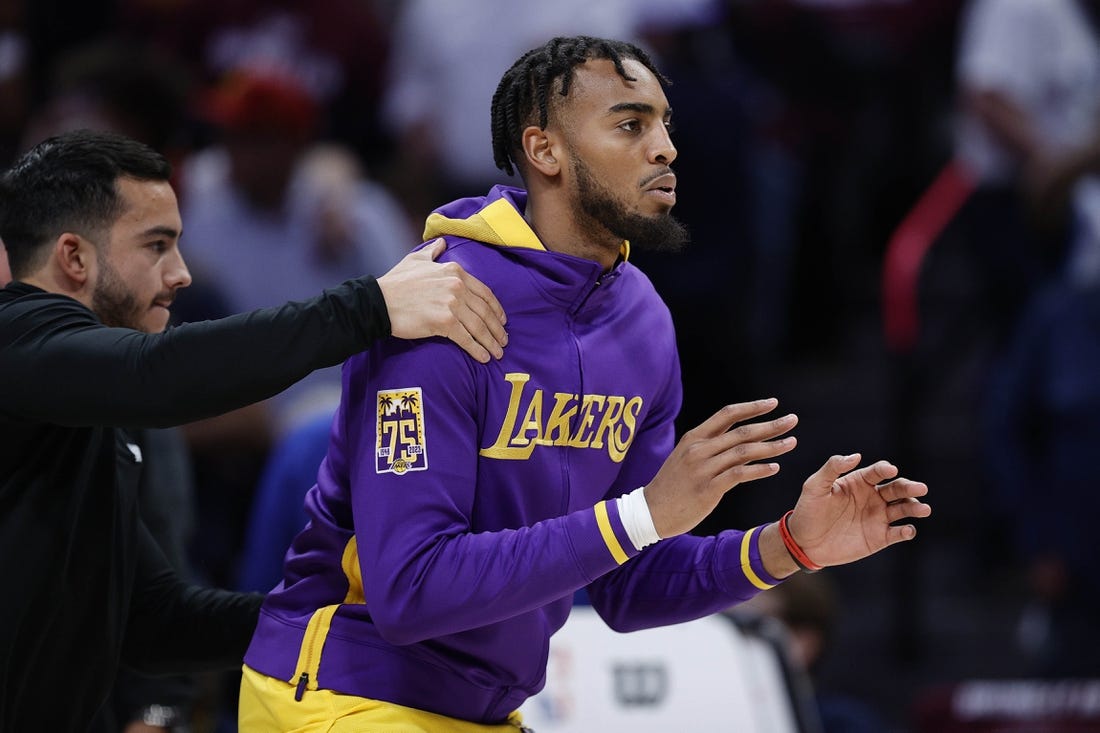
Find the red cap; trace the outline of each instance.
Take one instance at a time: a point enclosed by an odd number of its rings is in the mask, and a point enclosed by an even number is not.
[[[204,95],[200,102],[200,110],[204,117],[215,124],[228,130],[249,133],[272,132],[307,137],[313,133],[320,110],[318,102],[302,84],[291,77],[244,71],[231,73]]]

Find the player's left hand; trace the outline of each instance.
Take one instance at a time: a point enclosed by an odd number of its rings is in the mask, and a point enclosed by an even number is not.
[[[833,456],[815,473],[807,479],[788,524],[792,537],[814,563],[824,566],[839,565],[864,558],[892,544],[913,539],[917,529],[911,524],[893,525],[896,521],[930,516],[931,507],[919,499],[928,493],[927,484],[897,477],[898,469],[888,461],[879,461],[857,470],[861,457],[859,453],[846,456]]]

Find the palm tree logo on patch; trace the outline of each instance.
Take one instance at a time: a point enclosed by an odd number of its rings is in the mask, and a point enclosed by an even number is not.
[[[377,473],[393,473],[399,475],[412,471],[427,470],[427,456],[424,429],[423,400],[421,387],[377,391],[376,469]]]

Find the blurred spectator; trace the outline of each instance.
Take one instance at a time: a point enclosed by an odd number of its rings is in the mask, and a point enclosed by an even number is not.
[[[1100,276],[1100,57],[1100,4],[1094,0],[1052,0],[1040,3],[1023,0],[971,0],[964,8],[957,65],[960,112],[955,155],[972,172],[979,186],[959,218],[985,284],[986,320],[993,326],[995,339],[985,382],[982,420],[983,484],[991,511],[982,529],[987,561],[1020,570],[1030,600],[1016,639],[1035,674],[1057,674],[1079,666],[1079,654],[1087,648],[1095,661],[1095,637],[1080,625],[1096,593],[1095,576],[1073,556],[1088,543],[1082,520],[1093,501],[1086,476],[1087,439],[1097,431],[1088,414],[1093,386],[1091,343],[1096,340],[1091,291]]]
[[[292,541],[308,521],[304,501],[307,492],[316,483],[318,470],[327,452],[333,415],[323,413],[291,430],[273,446],[257,487],[249,514],[241,556],[238,589],[267,592],[282,580],[283,558]]]
[[[233,313],[311,296],[335,282],[366,273],[384,272],[420,240],[408,227],[400,206],[384,188],[367,177],[350,151],[331,143],[319,144],[316,135],[323,109],[308,91],[291,78],[241,73],[229,76],[204,99],[203,112],[219,129],[218,143],[192,155],[181,167],[181,208],[187,223],[188,260],[200,278],[218,289]],[[335,404],[339,390],[339,367],[318,371],[275,399],[273,406],[277,432]]]
[[[882,719],[867,702],[849,695],[827,691],[820,686],[821,680],[817,675],[822,661],[828,651],[838,612],[835,587],[826,574],[796,573],[781,584],[730,610],[734,614],[759,614],[779,619],[787,633],[787,647],[791,662],[809,674],[815,686],[815,697],[821,722],[822,733],[881,733],[887,729]]]
[[[117,27],[127,38],[146,39],[188,64],[196,78],[209,85],[240,71],[266,76],[292,79],[311,94],[325,113],[318,118],[317,138],[344,143],[369,164],[388,154],[389,144],[377,122],[378,102],[389,45],[388,30],[371,3],[358,0],[316,0],[308,3],[280,0],[120,0],[117,13]]]
[[[752,273],[747,278],[749,308],[743,316],[751,350],[761,359],[756,371],[769,380],[778,363],[835,356],[851,318],[867,312],[883,243],[927,176],[935,128],[928,124],[946,103],[942,81],[950,72],[948,34],[958,0],[728,0],[726,21],[721,28],[741,65],[752,73],[745,103],[752,140],[748,147],[746,187]]]
[[[1012,553],[1001,561],[1020,569],[1029,600],[1017,628],[1016,648],[1027,663],[1027,675],[1095,678],[1100,672],[1100,570],[1095,562],[1096,536],[1093,519],[1100,513],[1100,494],[1090,456],[1100,442],[1100,282],[1084,286],[1060,283],[1041,292],[1027,307],[1020,326],[1014,333],[1006,355],[992,375],[986,408],[985,446],[991,486],[995,486],[994,519],[1010,529]]]
[[[0,164],[7,166],[16,156],[29,111],[31,92],[29,40],[26,33],[23,3],[13,0],[0,0],[0,100],[4,102],[0,106]]]
[[[188,101],[193,82],[185,68],[174,59],[148,46],[108,38],[91,41],[72,48],[55,60],[50,76],[49,93],[35,108],[22,134],[21,147],[25,149],[50,135],[81,128],[114,130],[146,143],[175,163],[181,158],[189,145]]]
[[[1090,175],[1057,187],[1063,194],[1053,196],[1050,184],[1079,152],[1092,146],[1100,130],[1100,44],[1097,33],[1098,4],[1093,0],[971,0],[965,7],[957,57],[958,95],[961,104],[955,155],[976,177],[979,187],[961,217],[987,280],[989,313],[1002,339],[1022,307],[1044,281],[1064,268],[1071,278],[1087,280],[1100,275],[1100,178]]]
[[[684,373],[684,408],[676,424],[685,429],[701,419],[714,399],[733,400],[776,389],[785,367],[813,370],[821,360],[838,356],[873,302],[880,244],[923,179],[928,162],[929,116],[945,107],[950,64],[944,59],[954,0],[810,2],[805,0],[727,1],[719,23],[645,31],[675,81],[667,92],[674,112],[678,183],[677,215],[692,231],[692,244],[676,257],[638,253],[637,262],[650,276],[673,312]],[[729,496],[698,529],[704,534],[737,524],[742,506],[753,505],[742,516],[781,510],[774,496]]]
[[[489,189],[490,185],[509,181],[494,165],[490,147],[489,112],[496,81],[518,56],[557,35],[583,34],[640,42],[642,28],[712,19],[717,0],[682,0],[659,2],[652,0],[560,0],[554,3],[518,3],[511,0],[472,0],[460,4],[446,0],[408,0],[398,7],[392,38],[392,52],[384,95],[384,123],[397,144],[397,154],[388,179],[415,221],[422,221],[438,203]]]

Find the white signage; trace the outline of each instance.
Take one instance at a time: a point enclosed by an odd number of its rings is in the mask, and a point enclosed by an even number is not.
[[[575,733],[605,730],[626,733],[664,733],[677,730],[735,731],[742,733],[798,733],[798,727],[777,649],[767,640],[743,633],[730,619],[717,615],[688,623],[622,634],[610,630],[591,607],[576,607],[563,629],[551,639],[546,688],[521,708],[525,723],[539,733]]]

